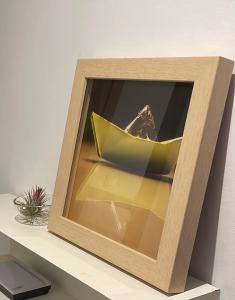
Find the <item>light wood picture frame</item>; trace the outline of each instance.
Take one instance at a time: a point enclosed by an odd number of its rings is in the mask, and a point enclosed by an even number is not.
[[[233,61],[220,57],[199,57],[180,58],[94,59],[80,59],[77,65],[62,148],[49,220],[48,230],[115,265],[152,285],[168,293],[178,293],[184,290],[195,237],[215,148],[233,68]],[[113,239],[74,221],[68,217],[68,212],[71,202],[75,181],[89,103],[94,80],[116,80],[149,82],[188,83],[193,84],[183,132],[183,136],[179,151],[168,203],[156,257],[151,257]],[[154,231],[152,235],[154,240]]]

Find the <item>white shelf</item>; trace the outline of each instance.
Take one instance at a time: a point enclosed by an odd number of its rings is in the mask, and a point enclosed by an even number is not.
[[[200,299],[207,300],[218,299],[219,291],[218,289],[208,284],[191,277],[188,280],[187,287],[185,292],[177,295],[166,295],[110,265],[63,240],[47,231],[46,227],[33,227],[17,223],[13,218],[17,213],[12,202],[14,196],[10,194],[2,194],[0,197],[0,203],[1,207],[0,214],[0,231],[9,238],[23,246],[52,264],[56,266],[90,288],[109,299],[118,300],[120,299],[125,300],[141,300],[145,299],[152,300],[164,300],[168,299],[175,300]],[[53,298],[44,298],[41,299],[55,299]],[[63,299],[70,299],[68,298],[60,298]]]

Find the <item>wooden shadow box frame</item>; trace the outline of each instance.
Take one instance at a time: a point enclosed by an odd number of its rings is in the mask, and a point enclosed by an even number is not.
[[[208,179],[227,94],[233,67],[233,61],[220,57],[196,57],[193,58],[102,59],[83,59],[78,61],[73,88],[56,182],[48,228],[52,232],[64,238],[160,289],[169,293],[178,293],[184,290],[195,237]],[[69,201],[76,168],[76,160],[75,149],[79,149],[81,142],[80,134],[83,130],[84,118],[82,114],[85,95],[89,89],[91,79],[109,79],[190,82],[194,83],[192,94],[176,168],[166,217],[156,260],[118,243],[70,220],[64,216],[64,210]]]

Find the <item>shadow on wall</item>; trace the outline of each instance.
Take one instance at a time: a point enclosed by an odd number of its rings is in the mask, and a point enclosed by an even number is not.
[[[212,279],[215,255],[215,251],[218,225],[220,208],[225,166],[230,125],[234,97],[235,83],[235,75],[232,75],[230,86],[222,122],[216,147],[210,175],[201,216],[196,239],[190,267],[190,274],[207,282],[211,283]]]

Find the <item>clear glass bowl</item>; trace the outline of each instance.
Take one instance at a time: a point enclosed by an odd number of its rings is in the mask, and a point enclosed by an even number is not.
[[[46,226],[48,222],[49,211],[51,206],[47,201],[41,205],[38,206],[26,204],[24,199],[22,195],[21,195],[19,196],[18,196],[13,200],[14,204],[17,209],[19,213],[15,218],[16,221],[22,224],[30,225],[35,226]]]

